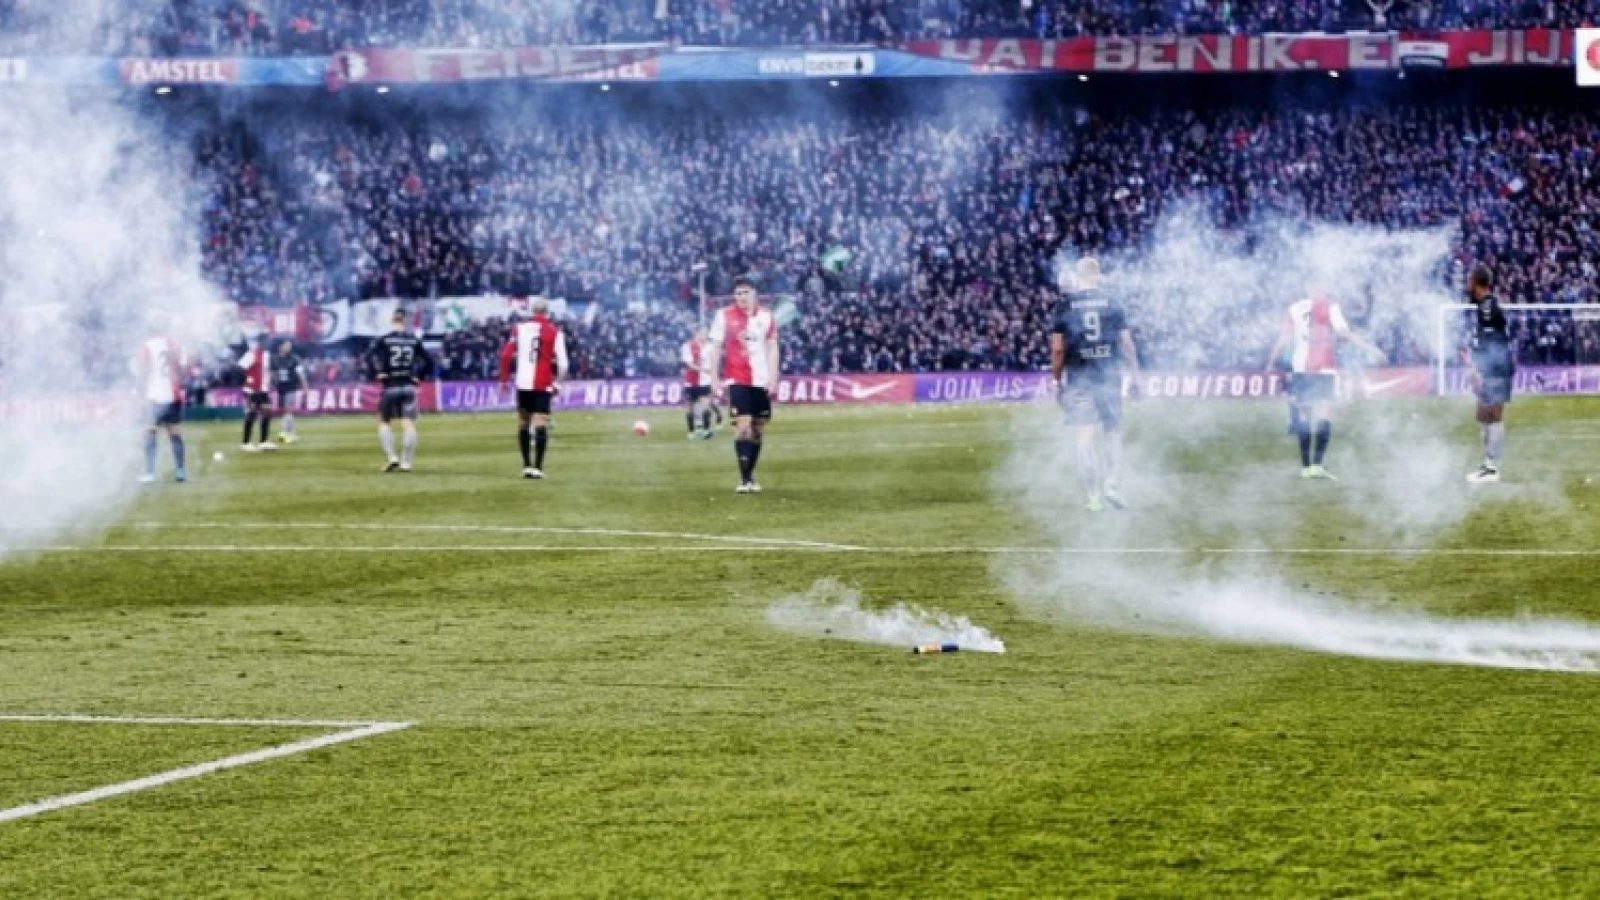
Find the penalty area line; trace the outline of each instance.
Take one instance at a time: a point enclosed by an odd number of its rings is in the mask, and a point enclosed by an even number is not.
[[[185,767],[81,792],[53,797],[0,811],[0,823],[18,820],[154,788],[226,770],[252,765],[410,728],[414,722],[372,722],[328,734]],[[293,720],[227,720],[100,717],[82,716],[3,716],[0,721],[100,723],[113,724],[151,724],[242,725],[255,724],[316,726]]]

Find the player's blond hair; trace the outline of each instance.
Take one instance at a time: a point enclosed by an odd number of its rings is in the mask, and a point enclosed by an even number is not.
[[[1102,278],[1101,264],[1097,257],[1087,256],[1078,260],[1075,266],[1075,277],[1078,282],[1086,286],[1095,284]]]

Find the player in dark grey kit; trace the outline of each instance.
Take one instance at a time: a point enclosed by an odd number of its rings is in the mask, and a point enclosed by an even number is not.
[[[278,351],[271,360],[274,389],[277,397],[280,426],[278,438],[280,443],[294,443],[298,441],[294,412],[296,395],[310,389],[302,360],[295,351],[291,341],[285,340],[279,344]]]
[[[397,309],[393,316],[391,332],[373,342],[365,357],[366,369],[383,385],[379,409],[379,436],[386,457],[385,472],[411,472],[417,444],[416,420],[418,411],[418,383],[436,371],[436,364],[418,337],[405,331],[405,312]],[[391,421],[397,418],[402,421],[404,432],[403,455],[396,456]]]
[[[1500,300],[1491,293],[1493,282],[1492,272],[1480,263],[1470,273],[1468,291],[1474,306],[1470,347],[1466,350],[1473,369],[1468,379],[1477,397],[1476,417],[1481,431],[1484,456],[1481,466],[1466,477],[1471,483],[1491,483],[1499,481],[1504,439],[1504,406],[1510,402],[1515,368],[1507,322]]]
[[[1051,344],[1052,372],[1068,424],[1075,430],[1079,473],[1087,497],[1086,510],[1099,513],[1107,503],[1119,509],[1127,506],[1118,486],[1122,441],[1122,382],[1124,362],[1137,378],[1138,358],[1122,303],[1102,290],[1099,260],[1087,256],[1076,265],[1074,288],[1058,306],[1052,318]]]

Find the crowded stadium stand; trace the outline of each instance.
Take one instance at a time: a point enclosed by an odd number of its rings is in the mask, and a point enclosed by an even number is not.
[[[856,106],[797,100],[751,117],[713,108],[628,111],[619,101],[517,118],[489,106],[469,113],[407,111],[352,124],[301,110],[252,133],[225,127],[200,141],[199,168],[216,187],[207,215],[206,272],[237,301],[274,307],[336,299],[543,294],[598,309],[574,331],[581,371],[596,378],[669,373],[699,297],[695,263],[710,263],[711,294],[725,292],[734,273],[758,272],[769,295],[792,297],[806,327],[787,331],[789,365],[799,372],[1031,369],[1045,364],[1046,268],[1060,246],[1113,255],[1137,247],[1163,214],[1191,205],[1242,242],[1255,222],[1279,212],[1313,221],[1405,228],[1452,227],[1456,261],[1483,260],[1503,271],[1507,300],[1523,303],[1595,303],[1597,237],[1591,219],[1599,183],[1600,114],[1581,108],[1405,103],[1359,106],[1196,105],[1190,109],[1091,109],[1071,102],[1029,103],[1025,114],[979,117],[956,111],[962,97],[952,89],[944,112],[893,112],[891,99]],[[1258,364],[1271,328],[1246,341],[1222,322],[1194,323],[1181,297],[1141,297],[1132,314],[1148,364],[1226,367]],[[480,323],[444,341],[450,376],[483,378],[500,338]],[[1431,348],[1379,334],[1393,360],[1425,364]],[[849,267],[832,272],[821,259],[835,245],[852,251]],[[1562,319],[1555,340],[1586,341]]]
[[[683,0],[169,0],[133,3],[113,24],[85,37],[100,53],[142,56],[275,55],[320,54],[347,48],[406,46],[493,48],[661,41],[696,46],[775,46],[880,43],[917,39],[999,37],[1058,39],[1089,35],[1248,34],[1366,29],[1574,28],[1596,21],[1598,3],[1590,0],[1170,0]],[[0,0],[0,53],[19,54],[64,49],[30,25],[44,14],[40,0]]]

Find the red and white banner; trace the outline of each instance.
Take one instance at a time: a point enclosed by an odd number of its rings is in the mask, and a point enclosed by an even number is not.
[[[1547,29],[1503,31],[1466,31],[1415,33],[1286,34],[1119,37],[1087,37],[1062,40],[1001,39],[925,40],[907,42],[902,49],[920,56],[968,64],[976,72],[1193,73],[1383,70],[1412,65],[1457,69],[1500,66],[1567,66],[1572,58],[1573,32]]]
[[[1576,30],[1573,58],[1576,65],[1576,78],[1578,86],[1600,86],[1600,29],[1589,28]]]
[[[587,46],[529,47],[501,50],[449,49],[365,49],[343,51],[331,57],[328,83],[333,88],[356,84],[449,83],[520,79],[558,81],[613,80],[654,80],[659,74],[658,58],[670,49],[664,44]]]
[[[123,83],[134,85],[157,84],[231,84],[239,81],[239,61],[234,58],[123,58],[118,61],[120,77]]]

